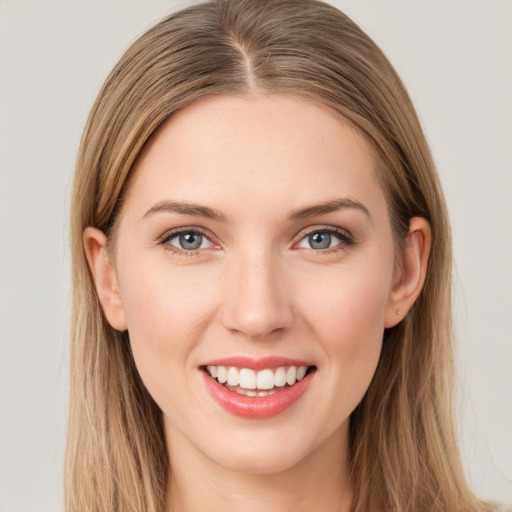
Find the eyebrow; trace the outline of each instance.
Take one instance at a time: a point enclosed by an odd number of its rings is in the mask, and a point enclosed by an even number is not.
[[[193,216],[197,216],[220,222],[228,222],[227,217],[219,210],[194,203],[164,200],[154,205],[144,214],[143,218],[145,218],[159,212],[167,212]],[[308,218],[333,212],[338,210],[347,208],[359,210],[366,214],[371,221],[372,218],[370,212],[364,204],[352,198],[339,198],[293,211],[288,217],[288,220],[299,220]]]
[[[368,209],[363,203],[351,198],[338,198],[327,202],[316,205],[314,205],[301,209],[293,211],[288,218],[291,220],[296,220],[305,219],[319,215],[330,213],[344,208],[355,209],[361,211],[372,221],[372,217]]]
[[[145,218],[156,213],[163,212],[167,212],[193,216],[197,216],[226,223],[227,219],[223,213],[218,210],[197,204],[185,202],[179,202],[164,200],[154,205],[144,214],[143,218]]]

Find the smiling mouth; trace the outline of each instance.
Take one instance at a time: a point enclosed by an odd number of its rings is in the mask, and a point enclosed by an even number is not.
[[[217,365],[217,366],[209,365],[202,368],[206,373],[224,387],[229,390],[240,395],[252,397],[263,397],[277,393],[293,386],[307,375],[316,370],[316,366],[284,366],[276,368],[267,368],[256,371],[250,368],[242,368]]]

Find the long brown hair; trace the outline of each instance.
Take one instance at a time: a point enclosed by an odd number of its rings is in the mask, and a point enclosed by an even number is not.
[[[101,311],[81,241],[84,228],[91,225],[112,236],[134,163],[148,139],[166,119],[201,97],[216,95],[236,95],[254,91],[297,94],[323,105],[352,123],[375,149],[379,162],[377,172],[388,202],[395,241],[399,248],[413,216],[426,217],[432,226],[432,248],[425,286],[411,311],[399,325],[385,332],[380,362],[367,393],[350,418],[351,469],[355,493],[354,511],[484,511],[488,505],[477,500],[467,487],[457,452],[452,417],[451,241],[446,206],[425,137],[406,90],[388,60],[368,36],[344,14],[328,4],[313,0],[218,0],[190,7],[166,18],[140,37],[127,51],[107,79],[90,113],[78,154],[72,201],[71,224],[73,271],[73,298],[70,413],[66,459],[66,511],[71,512],[162,512],[169,470],[161,412],[142,384],[134,364],[126,334],[111,328]]]

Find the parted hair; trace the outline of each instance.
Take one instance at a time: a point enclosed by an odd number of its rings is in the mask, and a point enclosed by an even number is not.
[[[406,235],[411,217],[420,216],[431,222],[432,246],[425,285],[416,302],[400,324],[385,331],[381,357],[368,391],[350,418],[350,459],[355,512],[465,512],[490,510],[487,504],[476,499],[466,484],[459,458],[452,417],[451,237],[446,207],[430,151],[412,103],[398,75],[376,44],[347,16],[327,3],[314,0],[218,0],[195,5],[166,17],[134,42],[111,72],[96,99],[86,125],[78,154],[72,195],[71,224],[73,302],[71,340],[71,394],[65,470],[66,512],[162,512],[170,468],[165,444],[162,413],[145,388],[135,368],[127,332],[118,332],[107,323],[98,300],[82,242],[84,228],[94,225],[112,239],[135,161],[149,138],[166,119],[201,98],[216,95],[243,95],[254,91],[300,95],[327,108],[352,124],[365,138],[377,154],[377,175],[386,196],[397,254]]]

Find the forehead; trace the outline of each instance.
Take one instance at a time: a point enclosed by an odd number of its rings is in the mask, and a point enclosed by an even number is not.
[[[289,209],[300,208],[303,204],[322,201],[331,196],[342,196],[382,203],[384,198],[375,174],[375,156],[370,146],[359,132],[339,116],[310,100],[295,95],[274,95],[253,94],[242,96],[220,96],[197,101],[165,122],[148,142],[136,164],[127,202],[133,198],[148,202],[166,194],[174,199],[184,201],[205,202],[217,208],[235,206],[233,200],[237,199],[237,206],[263,211],[270,207],[274,212],[280,204]]]

